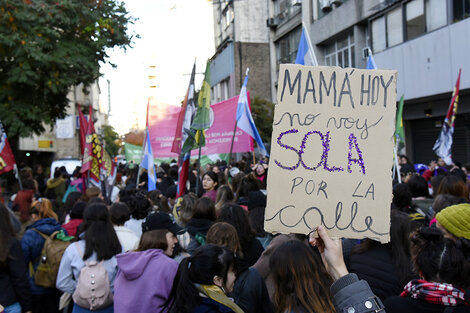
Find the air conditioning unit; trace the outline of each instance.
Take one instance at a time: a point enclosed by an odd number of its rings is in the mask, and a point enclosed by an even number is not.
[[[302,0],[291,0],[291,5],[294,6],[301,6],[302,2]]]
[[[267,27],[271,28],[272,29],[277,27],[278,25],[278,20],[275,18],[268,18],[266,21]]]
[[[323,12],[330,12],[332,9],[330,2],[330,0],[322,0],[318,1],[320,2],[320,7]]]
[[[364,49],[363,47],[362,53],[362,57],[363,59],[367,59],[371,53],[370,47],[365,47]]]

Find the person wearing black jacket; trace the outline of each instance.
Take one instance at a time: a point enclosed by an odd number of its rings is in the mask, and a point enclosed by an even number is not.
[[[31,312],[32,308],[30,287],[27,275],[27,267],[20,244],[14,236],[14,231],[11,224],[8,210],[4,205],[0,203],[0,291],[0,303],[4,308],[6,312]]]

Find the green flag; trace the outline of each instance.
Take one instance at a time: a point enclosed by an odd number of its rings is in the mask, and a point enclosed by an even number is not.
[[[135,145],[127,143],[124,143],[126,161],[129,165],[130,164],[132,160],[134,164],[140,164],[142,156],[142,152],[143,148],[142,146]]]
[[[405,138],[403,124],[403,118],[402,118],[404,102],[404,97],[403,94],[398,105],[397,113],[396,118],[396,126],[395,135],[398,145],[398,151],[402,150],[404,148],[405,144]]]
[[[185,153],[190,150],[205,146],[205,130],[210,127],[210,100],[211,96],[210,75],[210,61],[208,60],[207,62],[204,80],[201,88],[199,94],[197,105],[197,110],[192,123],[190,133],[188,137],[183,146],[182,152]]]

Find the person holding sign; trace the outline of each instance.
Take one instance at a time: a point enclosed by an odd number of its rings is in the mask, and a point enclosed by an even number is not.
[[[341,239],[334,239],[330,238],[324,226],[317,226],[317,233],[319,237],[310,236],[309,240],[310,244],[317,247],[321,255],[322,260],[326,269],[334,281],[330,288],[332,300],[337,312],[365,313],[374,312],[381,312],[385,313],[384,306],[380,299],[374,295],[367,282],[363,280],[359,280],[356,274],[349,273],[344,262],[341,241]]]

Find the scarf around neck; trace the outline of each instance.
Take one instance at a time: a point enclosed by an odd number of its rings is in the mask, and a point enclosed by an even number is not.
[[[239,306],[226,296],[222,289],[217,286],[213,285],[202,285],[196,284],[197,289],[204,295],[219,303],[220,303],[230,308],[230,309],[236,313],[244,313],[243,311]]]
[[[428,282],[428,281],[417,279],[413,279],[404,287],[404,291],[399,295],[402,297],[409,297],[422,300],[431,303],[449,306],[465,305],[470,306],[470,303],[464,298],[465,294],[464,290],[455,287],[451,284],[445,283]]]

